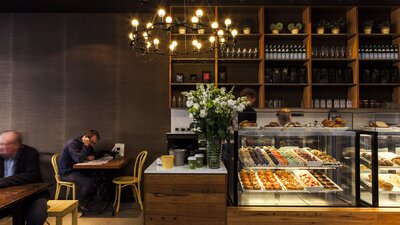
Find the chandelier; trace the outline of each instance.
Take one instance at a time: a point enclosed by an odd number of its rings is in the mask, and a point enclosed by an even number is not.
[[[168,15],[164,8],[159,8],[158,11],[151,22],[143,23],[136,18],[131,21],[132,29],[131,33],[129,35],[130,41],[130,45],[139,57],[149,61],[158,55],[164,55],[176,57],[187,55],[196,54],[198,55],[218,51],[222,52],[227,48],[231,46],[234,47],[237,42],[236,38],[238,31],[232,28],[232,19],[226,18],[222,26],[217,22],[213,15],[209,15],[205,16],[202,9],[198,8],[192,16],[190,20],[186,20],[186,14],[183,22],[175,18],[171,15]],[[183,50],[178,50],[178,40],[172,39],[170,43],[161,43],[159,37],[166,33],[175,34],[175,32],[182,28],[186,29],[185,40],[186,43],[186,37],[190,37],[191,43],[188,48],[185,43]],[[199,31],[205,31],[201,42],[195,34]]]

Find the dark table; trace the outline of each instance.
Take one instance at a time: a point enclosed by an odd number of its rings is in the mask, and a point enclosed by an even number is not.
[[[0,210],[4,210],[10,208],[12,212],[13,220],[13,225],[20,225],[24,224],[24,219],[22,215],[22,210],[23,200],[24,200],[30,197],[43,191],[52,185],[48,183],[34,183],[30,184],[9,187],[0,189]]]
[[[96,194],[98,210],[99,213],[102,213],[107,206],[110,199],[105,199],[106,205],[102,208],[100,202],[106,197],[109,197],[109,193],[107,189],[111,186],[109,184],[111,180],[109,174],[105,171],[112,170],[116,170],[121,168],[127,164],[131,162],[131,158],[121,157],[123,158],[113,159],[105,164],[101,165],[81,164],[75,164],[72,169],[87,170],[91,170],[93,179],[96,186],[97,187]],[[112,212],[114,215],[114,208]]]

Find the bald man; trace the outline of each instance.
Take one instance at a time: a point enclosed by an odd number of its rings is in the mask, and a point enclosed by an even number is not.
[[[22,143],[22,135],[16,131],[9,130],[0,133],[0,188],[39,182],[42,182],[39,163],[39,154],[37,150]],[[25,201],[24,208],[26,224],[29,225],[43,225],[47,217],[47,200],[50,194],[46,191],[29,198]]]

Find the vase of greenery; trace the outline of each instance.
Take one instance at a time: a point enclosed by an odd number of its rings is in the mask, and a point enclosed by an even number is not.
[[[278,23],[274,23],[270,24],[270,29],[273,35],[274,34],[279,34],[280,30],[281,32],[283,28],[283,24],[279,22]]]
[[[327,28],[329,24],[327,20],[323,19],[322,19],[318,21],[314,24],[314,26],[316,29],[317,34],[324,34],[325,32],[325,28]]]
[[[374,21],[375,20],[367,20],[363,22],[364,35],[365,34],[370,34],[372,33],[372,29]]]
[[[290,23],[288,26],[288,30],[291,31],[292,34],[298,34],[299,32],[299,30],[300,32],[302,28],[302,24],[301,23],[293,24],[295,23]]]
[[[223,87],[219,89],[212,84],[198,84],[195,90],[188,92],[183,92],[182,94],[187,97],[186,106],[188,107],[189,117],[193,118],[195,128],[194,131],[200,136],[198,137],[207,140],[207,166],[211,169],[216,169],[220,168],[222,145],[229,135],[228,128],[232,125],[232,121],[237,112],[242,112],[249,103],[246,97],[235,98],[233,94],[233,87],[228,93]]]
[[[390,32],[390,27],[391,25],[389,21],[385,21],[381,23],[378,26],[381,31],[382,34],[389,34]]]
[[[342,17],[338,19],[333,21],[329,24],[329,28],[331,29],[331,33],[334,34],[339,34],[342,28],[342,30],[345,28],[346,22],[344,18]]]

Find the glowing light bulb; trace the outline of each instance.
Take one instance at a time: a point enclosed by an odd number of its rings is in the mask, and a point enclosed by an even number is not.
[[[191,18],[191,22],[194,23],[198,23],[199,21],[198,17],[194,16]]]
[[[147,42],[146,45],[147,48],[150,48],[151,46],[151,42]]]
[[[225,21],[225,25],[228,26],[230,26],[232,22],[228,17]]]
[[[218,23],[217,22],[213,22],[211,25],[212,29],[218,29]]]
[[[215,37],[214,36],[210,36],[209,41],[212,43],[216,42],[215,41]]]
[[[132,23],[132,26],[137,27],[139,25],[139,21],[137,19],[133,19],[131,23]]]
[[[175,48],[176,47],[178,43],[176,42],[178,41],[172,41],[171,45],[172,44]]]
[[[225,43],[225,38],[221,38],[220,41],[221,43]]]
[[[231,32],[233,37],[237,36],[238,32],[236,29],[233,29],[232,32]]]
[[[169,49],[172,51],[174,51],[175,47],[172,43],[170,46],[169,44]]]
[[[224,34],[223,30],[218,30],[217,34],[219,35],[217,36],[223,36]]]
[[[199,8],[196,12],[196,16],[200,18],[201,17],[203,16],[203,11],[200,9]]]
[[[143,36],[146,41],[148,39],[148,35],[147,32],[145,32],[144,31]]]
[[[199,41],[196,46],[198,50],[200,50],[202,46],[202,45]]]
[[[133,33],[130,33],[129,36],[130,39],[133,40],[134,40],[133,35]]]
[[[153,42],[156,47],[160,42],[159,39],[154,39]]]
[[[159,17],[164,17],[166,13],[167,12],[163,9],[159,9],[158,12]]]
[[[146,26],[146,28],[149,28],[147,29],[152,28],[153,24],[151,23],[147,23]]]
[[[172,17],[171,16],[167,16],[165,20],[167,24],[168,22],[168,24],[172,23]]]
[[[196,46],[198,43],[198,42],[195,38],[192,42],[192,45]]]

